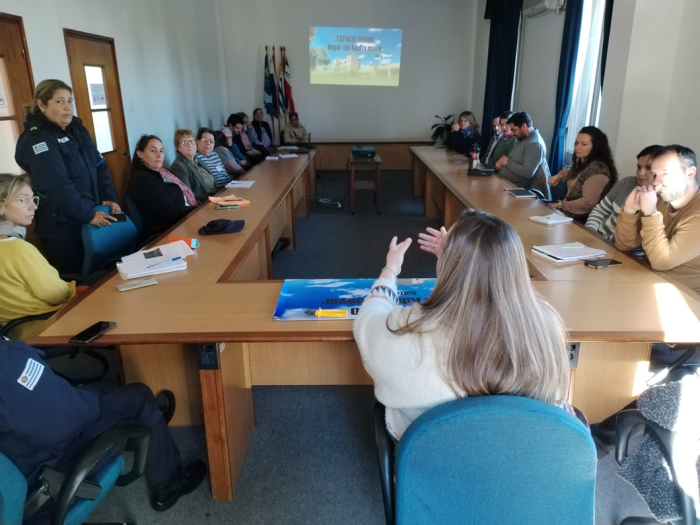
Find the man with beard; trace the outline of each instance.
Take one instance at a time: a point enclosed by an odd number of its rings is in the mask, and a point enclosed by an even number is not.
[[[692,150],[680,145],[671,145],[659,149],[651,158],[652,184],[637,186],[626,200],[615,227],[615,244],[619,250],[629,250],[642,246],[653,269],[666,272],[674,279],[700,293],[700,196],[697,178],[696,156]]]

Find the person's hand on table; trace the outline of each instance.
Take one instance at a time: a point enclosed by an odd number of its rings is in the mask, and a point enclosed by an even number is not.
[[[510,159],[506,156],[502,156],[497,162],[495,166],[496,169],[499,170],[506,165],[506,164],[509,160]]]
[[[426,229],[428,233],[419,233],[419,237],[418,242],[422,250],[432,253],[439,259],[442,254],[444,243],[444,239],[447,234],[446,228],[442,227],[438,230],[428,227]]]
[[[112,222],[116,222],[117,219],[109,215],[102,212],[97,211],[94,216],[90,224],[97,226],[97,227],[110,226]]]
[[[121,208],[120,208],[119,204],[116,203],[111,201],[102,201],[102,205],[106,205],[110,207],[110,213],[113,214],[118,214],[122,212]]]
[[[658,211],[657,208],[658,196],[653,185],[644,185],[637,188],[639,197],[640,210],[644,216],[648,216]]]
[[[389,249],[386,258],[386,263],[385,268],[380,276],[388,278],[388,274],[393,278],[398,278],[403,264],[405,253],[412,243],[412,239],[408,238],[397,244],[397,236],[394,236],[391,241]]]

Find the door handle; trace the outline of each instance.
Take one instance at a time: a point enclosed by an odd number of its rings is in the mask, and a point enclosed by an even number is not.
[[[122,152],[123,156],[128,156],[128,152],[125,150]]]

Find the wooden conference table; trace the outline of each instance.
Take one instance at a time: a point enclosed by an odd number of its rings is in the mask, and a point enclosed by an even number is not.
[[[169,387],[179,399],[173,425],[205,425],[213,496],[215,500],[231,500],[254,427],[252,385],[341,385],[372,384],[363,368],[349,321],[278,322],[271,319],[283,282],[271,280],[270,250],[280,236],[294,237],[293,216],[307,216],[307,177],[313,177],[313,153],[296,158],[264,162],[244,177],[257,181],[250,189],[236,190],[236,194],[251,201],[251,206],[229,211],[215,211],[212,204],[204,204],[175,226],[169,234],[184,237],[198,237],[202,245],[188,260],[188,270],[157,276],[158,285],[120,294],[114,286],[123,280],[114,274],[53,316],[30,343],[37,346],[65,344],[69,337],[98,321],[116,321],[118,326],[100,339],[100,343],[118,345],[124,381],[143,382],[156,391]],[[510,184],[496,177],[467,178],[464,165],[455,164],[452,154],[429,147],[414,147],[416,188],[426,195],[426,215],[443,214],[448,226],[464,206],[473,206],[506,218],[523,238],[537,290],[551,302],[564,318],[571,342],[581,342],[577,368],[573,370],[569,399],[595,422],[625,406],[642,388],[651,341],[700,341],[700,304],[691,291],[678,287],[574,224],[549,228],[530,222],[529,216],[550,211],[542,204],[529,200],[515,200],[502,190]],[[528,255],[532,245],[576,240],[605,248],[609,255],[624,262],[621,268],[593,271],[579,264],[562,267]],[[244,219],[247,226],[238,234],[203,237],[196,230],[215,218]],[[218,368],[200,369],[196,356],[218,342]],[[167,243],[167,235],[155,244]]]

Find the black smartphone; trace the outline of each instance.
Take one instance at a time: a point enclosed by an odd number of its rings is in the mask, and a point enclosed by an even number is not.
[[[127,217],[125,213],[116,213],[110,215],[116,219],[116,222],[126,222],[126,219]]]
[[[584,261],[585,265],[594,269],[599,269],[618,266],[622,264],[622,263],[616,260],[610,259],[600,259],[598,260]]]
[[[87,344],[106,332],[110,330],[116,326],[116,322],[109,322],[101,321],[94,324],[85,330],[69,339],[69,342],[75,344]]]
[[[239,205],[216,205],[215,208],[217,210],[223,210],[238,209],[239,207]]]

